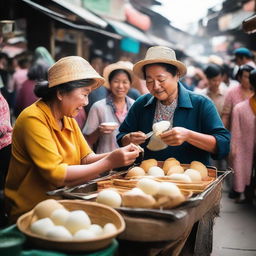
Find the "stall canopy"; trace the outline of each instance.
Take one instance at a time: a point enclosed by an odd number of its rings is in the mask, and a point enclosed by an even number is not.
[[[124,22],[119,21],[106,18],[107,22],[113,27],[118,34],[124,37],[132,38],[145,44],[152,45],[155,43],[151,40],[149,38],[145,33],[130,25]]]
[[[43,5],[35,1],[29,0],[21,0],[26,3],[32,7],[42,12],[53,19],[58,21],[75,29],[91,31],[95,32],[117,39],[121,39],[122,37],[115,33],[106,30],[108,23],[104,20],[95,15],[89,11],[83,8],[70,3],[63,0],[59,0],[45,1]],[[72,16],[58,10],[54,4],[57,4],[66,9],[66,12],[74,14],[72,18]],[[86,22],[86,25],[82,24],[79,24],[74,21],[74,16],[77,16]]]

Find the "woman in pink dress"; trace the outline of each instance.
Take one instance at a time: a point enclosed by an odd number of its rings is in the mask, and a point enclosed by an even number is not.
[[[233,132],[232,129],[232,115],[234,107],[239,103],[249,98],[253,95],[253,91],[251,90],[251,86],[249,80],[249,76],[250,72],[254,69],[251,66],[247,65],[244,65],[240,66],[238,71],[236,75],[236,79],[240,83],[236,86],[231,87],[227,92],[225,98],[221,116],[224,126],[231,131],[231,136]],[[232,187],[230,189],[229,198],[239,198],[240,194],[234,191],[233,187],[232,186],[233,180],[232,182],[233,177],[230,177],[227,182],[228,182],[228,186]],[[232,160],[229,154],[229,159],[227,159],[228,164],[232,167]]]
[[[256,131],[256,68],[250,74],[249,78],[254,93],[253,96],[246,100],[237,104],[234,108],[232,116],[232,131],[231,148],[231,152],[232,166],[234,170],[234,174],[233,187],[234,191],[238,193],[239,197],[236,198],[236,202],[252,202],[253,194],[253,189],[251,189],[251,193],[246,193],[247,190],[252,180],[252,172],[255,162],[255,153]],[[242,200],[241,194],[245,192],[245,200]]]

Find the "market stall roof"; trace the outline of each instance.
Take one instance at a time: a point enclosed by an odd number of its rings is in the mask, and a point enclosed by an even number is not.
[[[256,32],[256,14],[253,15],[243,21],[242,25],[243,29],[244,32],[249,34],[254,33]]]
[[[48,16],[64,24],[76,29],[96,32],[116,39],[120,39],[123,38],[119,35],[115,33],[108,31],[102,29],[102,28],[106,29],[108,23],[102,19],[90,12],[84,9],[79,7],[72,4],[68,5],[69,3],[56,0],[52,0],[51,2],[56,2],[57,4],[61,4],[61,6],[66,6],[64,7],[68,9],[68,11],[73,13],[78,16],[83,18],[87,23],[92,24],[94,25],[92,26],[90,25],[78,24],[72,21],[64,14],[60,12],[57,12],[52,5],[47,6],[47,7],[35,2],[31,0],[21,0],[26,3],[32,7],[42,12]],[[76,12],[79,8],[78,14]],[[84,12],[80,10],[85,10],[85,12]],[[90,13],[90,15],[86,14]]]
[[[106,18],[107,22],[114,28],[116,32],[122,36],[127,37],[129,37],[141,42],[149,45],[153,45],[154,43],[148,36],[141,31],[134,27],[124,22],[119,21]]]

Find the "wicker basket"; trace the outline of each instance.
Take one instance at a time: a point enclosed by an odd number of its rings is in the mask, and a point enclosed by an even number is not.
[[[20,217],[17,222],[17,225],[20,231],[24,233],[28,238],[28,240],[36,246],[41,248],[48,249],[64,251],[68,252],[91,251],[99,250],[111,245],[112,239],[124,231],[125,227],[125,223],[121,215],[117,211],[110,207],[100,204],[92,202],[88,202],[80,200],[61,200],[57,202],[62,204],[66,209],[70,211],[77,210],[84,210],[88,214],[91,219],[92,223],[95,223],[104,226],[104,224],[111,222],[116,226],[117,230],[114,234],[109,234],[103,235],[97,238],[85,240],[64,240],[62,241],[58,240],[54,240],[39,236],[31,232],[30,228],[30,224],[36,220],[36,216],[34,215],[32,210],[25,214]]]

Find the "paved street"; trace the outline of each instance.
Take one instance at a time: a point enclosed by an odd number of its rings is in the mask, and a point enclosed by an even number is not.
[[[224,185],[224,188],[221,203],[221,208],[220,217],[216,218],[214,229],[213,247],[213,251],[212,256],[256,256],[256,205],[235,204],[233,200],[228,198],[228,193]]]

